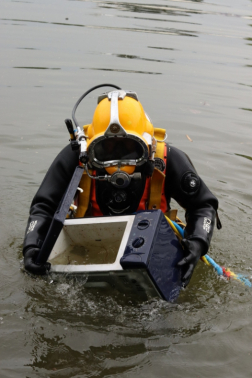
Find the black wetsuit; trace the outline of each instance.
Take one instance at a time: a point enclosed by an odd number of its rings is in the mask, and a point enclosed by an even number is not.
[[[171,198],[175,199],[186,211],[186,219],[187,225],[185,231],[185,237],[188,239],[198,239],[202,241],[204,246],[202,254],[207,253],[213,232],[216,213],[218,206],[218,200],[210,191],[198,175],[190,160],[186,154],[174,147],[168,145],[165,187],[165,195],[169,206]],[[32,247],[41,248],[52,219],[72,177],[75,168],[79,163],[78,152],[72,150],[69,144],[60,152],[53,162],[46,175],[31,204],[30,211],[30,215],[25,234],[23,249],[24,252]],[[97,203],[104,214],[109,214],[101,193],[103,182],[97,182]],[[140,201],[145,181],[142,181],[140,190],[137,196],[137,201]],[[137,205],[132,205],[131,212],[137,211],[133,207]],[[145,180],[145,174],[142,179]]]

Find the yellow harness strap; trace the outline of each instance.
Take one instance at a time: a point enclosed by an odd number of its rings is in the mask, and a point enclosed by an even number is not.
[[[151,178],[150,187],[148,210],[154,209],[158,209],[160,208],[162,193],[163,185],[165,178],[165,174],[156,168],[154,168],[154,171]],[[164,142],[166,131],[165,129],[155,128],[154,131],[154,137],[156,138],[157,142],[157,147],[156,149],[155,158],[159,158],[164,159],[164,156],[165,142]]]
[[[78,196],[78,206],[76,212],[75,217],[78,218],[84,217],[87,210],[89,206],[90,201],[91,185],[91,178],[86,174],[88,173],[84,172],[81,179],[79,186],[83,189],[83,192],[80,192]]]
[[[177,214],[178,210],[176,209],[170,209],[169,211],[165,213],[165,217],[166,215],[170,220],[175,221],[178,219],[177,216]]]
[[[155,209],[159,209],[160,207],[161,202],[161,198],[163,183],[165,178],[165,174],[160,171],[156,168],[155,168],[151,178],[150,188],[148,209],[150,210]]]

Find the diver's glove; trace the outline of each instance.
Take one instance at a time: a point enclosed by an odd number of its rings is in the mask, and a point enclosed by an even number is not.
[[[43,264],[40,264],[35,262],[37,257],[40,250],[39,248],[28,248],[24,253],[24,263],[25,269],[31,273],[39,275],[44,275],[50,270],[51,264],[47,262]]]
[[[182,279],[183,287],[186,287],[189,283],[192,276],[194,270],[200,258],[204,253],[204,249],[205,249],[204,243],[200,240],[199,239],[195,240],[182,239],[181,244],[184,250],[186,256],[181,260],[177,263],[178,266],[183,268],[182,273],[183,274]]]

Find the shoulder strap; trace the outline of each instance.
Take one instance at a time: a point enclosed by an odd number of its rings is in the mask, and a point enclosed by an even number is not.
[[[164,192],[164,185],[166,168],[167,154],[167,145],[164,141],[166,133],[166,129],[154,129],[154,136],[157,140],[157,146],[155,156],[155,158],[161,159],[164,163],[164,170],[163,172],[157,168],[154,168],[153,174],[151,178],[150,188],[149,199],[148,209],[160,209],[164,212],[167,211],[167,203]]]
[[[156,168],[155,168],[152,175],[151,180],[150,188],[149,201],[148,208],[149,210],[154,209],[160,209],[162,193],[162,190],[165,177],[165,174],[160,171]]]

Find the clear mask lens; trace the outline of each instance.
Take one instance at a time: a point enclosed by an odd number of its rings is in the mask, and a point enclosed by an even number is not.
[[[100,141],[94,146],[94,155],[97,160],[104,162],[114,160],[137,160],[143,157],[144,152],[142,146],[136,141],[132,139],[126,138],[117,138],[107,138]]]

